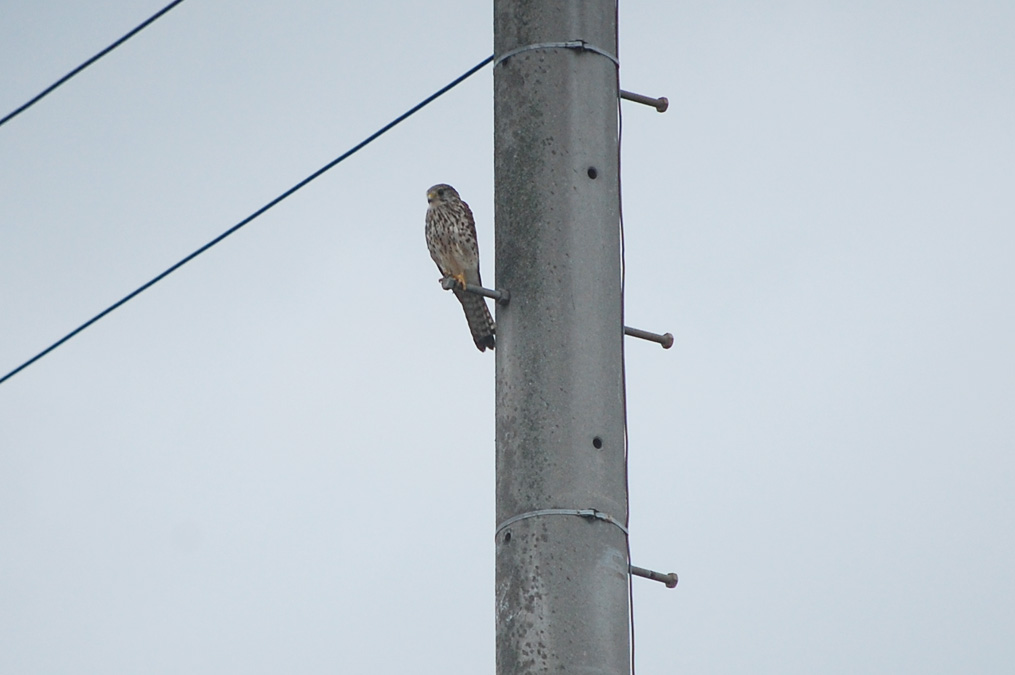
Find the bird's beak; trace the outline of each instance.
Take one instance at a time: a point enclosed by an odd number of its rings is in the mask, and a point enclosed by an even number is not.
[[[428,203],[432,203],[434,199],[434,192],[432,191],[428,191],[427,194],[427,199]]]

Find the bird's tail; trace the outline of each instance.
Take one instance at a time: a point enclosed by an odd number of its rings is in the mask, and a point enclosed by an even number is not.
[[[481,351],[485,351],[486,348],[495,349],[495,324],[483,296],[467,292],[458,288],[454,288],[454,293],[462,305],[472,336],[477,347]]]

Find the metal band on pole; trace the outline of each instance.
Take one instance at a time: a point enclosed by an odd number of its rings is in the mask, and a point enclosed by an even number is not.
[[[494,63],[494,67],[513,56],[526,51],[546,49],[573,49],[581,51],[587,51],[599,54],[606,57],[619,67],[619,61],[617,57],[602,49],[583,40],[573,40],[575,41],[557,42],[548,42],[532,44],[519,47],[499,56],[495,57]]]
[[[593,509],[563,509],[556,508],[552,509],[541,509],[520,514],[506,520],[496,527],[495,537],[499,535],[504,529],[515,523],[525,519],[544,516],[557,515],[563,515],[578,516],[591,519],[603,520],[614,525],[623,531],[625,535],[629,534],[627,527],[617,519],[603,512]]]

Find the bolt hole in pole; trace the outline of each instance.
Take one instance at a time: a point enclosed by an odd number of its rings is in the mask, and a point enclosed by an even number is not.
[[[587,174],[590,179],[596,179],[598,175],[598,170],[594,167],[589,167],[587,171]]]
[[[510,531],[508,531],[504,536],[504,542],[505,544],[510,543],[511,539],[512,536]]]
[[[595,438],[594,436],[592,443],[595,449],[601,449],[603,445],[603,441],[602,441],[601,437],[597,436]]]

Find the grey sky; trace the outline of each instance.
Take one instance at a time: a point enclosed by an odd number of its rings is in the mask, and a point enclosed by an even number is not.
[[[671,99],[666,115],[629,103],[622,109],[628,324],[677,335],[672,351],[635,340],[627,343],[632,545],[635,564],[681,574],[678,590],[635,579],[636,655],[641,673],[1005,673],[1015,659],[1015,461],[1015,359],[1011,345],[1015,318],[1015,5],[1009,2],[631,2],[620,6],[622,87]],[[477,214],[484,280],[494,281],[491,72],[488,68],[353,158],[0,388],[0,673],[493,672],[493,357],[475,350],[456,302],[440,289],[422,237],[426,187],[441,181],[454,185]],[[483,3],[189,1],[0,131],[0,370],[5,371],[242,218],[492,52],[491,6]],[[5,0],[0,7],[0,113],[7,113],[166,2]]]

